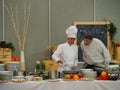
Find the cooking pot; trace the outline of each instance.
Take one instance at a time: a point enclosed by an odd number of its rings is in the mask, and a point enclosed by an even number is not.
[[[49,70],[48,73],[49,79],[57,79],[58,77],[58,71],[56,70]]]

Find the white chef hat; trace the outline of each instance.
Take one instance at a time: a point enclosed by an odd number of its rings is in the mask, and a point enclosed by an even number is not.
[[[66,29],[66,33],[68,38],[76,38],[77,34],[77,30],[76,26],[70,26],[70,27]]]

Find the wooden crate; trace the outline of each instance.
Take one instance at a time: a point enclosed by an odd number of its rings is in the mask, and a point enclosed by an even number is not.
[[[120,47],[116,47],[115,52],[115,59],[120,59]]]
[[[118,64],[120,64],[120,59],[113,59],[112,62]]]
[[[58,64],[55,64],[57,63],[53,60],[44,60],[45,65],[45,69],[48,70],[57,70],[58,68]]]
[[[10,60],[11,62],[11,51],[12,53],[11,49],[7,48],[1,48],[0,51],[0,62],[5,63],[9,62]]]

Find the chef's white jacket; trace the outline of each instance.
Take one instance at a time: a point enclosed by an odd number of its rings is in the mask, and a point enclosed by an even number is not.
[[[60,66],[58,70],[59,71],[63,71],[64,69],[69,70],[71,70],[71,67],[75,65],[76,66],[78,62],[78,49],[77,45],[72,44],[74,45],[69,45],[67,42],[59,45],[58,46],[57,50],[53,53],[52,58],[54,60],[57,62],[58,60],[62,60],[63,62],[63,66]]]
[[[107,64],[111,61],[110,57],[109,52],[105,46],[99,39],[95,38],[93,38],[92,43],[91,41],[90,45],[85,45],[83,40],[81,43],[81,49],[83,54],[83,58],[85,62],[91,65],[103,66],[101,65],[106,64]]]

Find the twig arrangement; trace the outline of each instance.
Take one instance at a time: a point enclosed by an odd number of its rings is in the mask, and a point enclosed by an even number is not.
[[[23,21],[24,19],[23,26],[21,33],[22,32],[21,34],[20,31],[21,28],[19,28],[20,24],[19,21],[18,6],[16,3],[15,13],[13,10],[12,4],[10,4],[10,8],[7,8],[8,13],[12,24],[13,25],[13,29],[17,38],[18,42],[18,44],[20,51],[24,51],[26,39],[26,36],[28,29],[29,20],[30,14],[31,5],[30,2],[27,8],[24,2],[24,8],[23,15],[24,13],[23,17],[24,15]]]
[[[30,2],[27,8],[25,3],[24,4],[23,17],[23,21],[22,25],[23,23],[23,28],[20,28],[21,22],[20,24],[21,18],[20,19],[21,16],[18,12],[18,5],[16,4],[15,12],[13,9],[12,4],[10,4],[10,8],[7,8],[7,9],[11,22],[12,23],[14,32],[17,38],[18,44],[18,46],[20,50],[20,56],[21,54],[20,61],[20,65],[21,71],[25,71],[25,66],[24,51],[25,46],[27,31],[28,31],[28,27],[30,14],[31,5]]]

